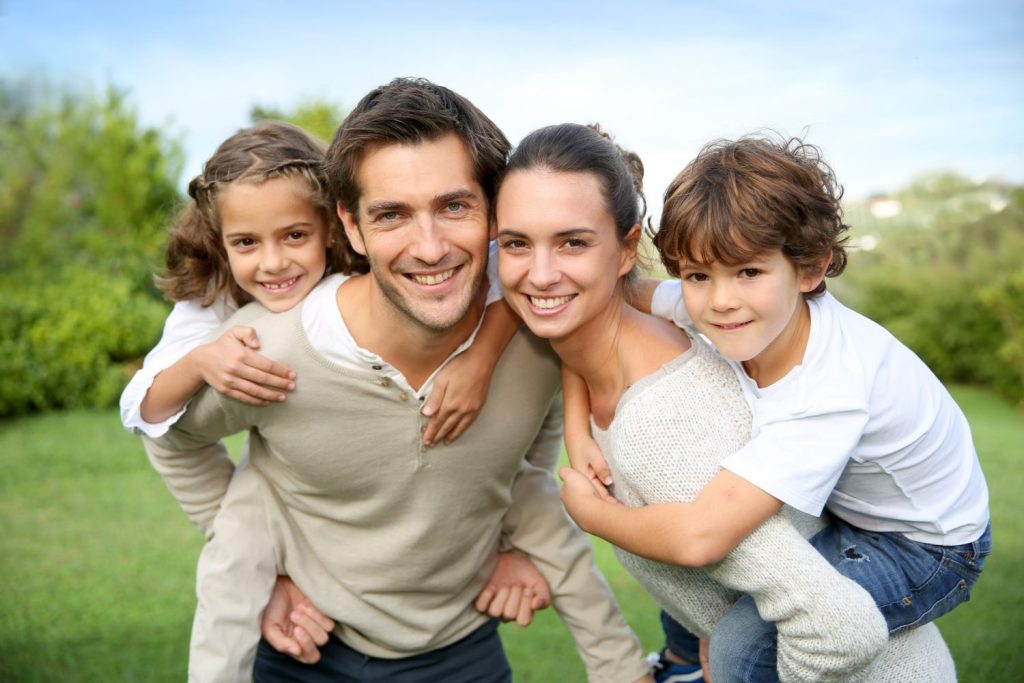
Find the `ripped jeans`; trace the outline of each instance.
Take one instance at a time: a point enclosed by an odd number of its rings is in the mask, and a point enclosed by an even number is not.
[[[970,590],[980,574],[986,557],[992,552],[991,524],[975,542],[954,546],[940,546],[912,541],[897,533],[873,532],[854,527],[835,517],[831,524],[810,539],[810,543],[842,574],[859,584],[871,594],[886,620],[891,635],[935,620],[970,598]],[[712,635],[710,652],[711,666],[716,683],[745,682],[776,682],[776,630],[774,624],[762,620],[751,597],[747,595],[738,600],[718,622]]]

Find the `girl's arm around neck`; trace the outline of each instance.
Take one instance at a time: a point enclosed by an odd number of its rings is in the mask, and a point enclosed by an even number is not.
[[[448,363],[435,379],[433,388],[422,410],[423,414],[432,417],[423,435],[423,444],[429,446],[442,441],[450,443],[459,437],[474,421],[485,403],[492,374],[497,363],[506,346],[521,325],[521,321],[502,298],[487,306],[483,322],[472,344],[462,353]]]
[[[568,512],[584,530],[639,556],[679,566],[700,567],[720,561],[741,541],[762,523],[781,508],[782,502],[733,473],[724,470],[714,477],[691,503],[669,503],[630,508],[604,500],[598,496],[586,477],[568,468],[561,468],[560,475],[565,483],[560,494]]]

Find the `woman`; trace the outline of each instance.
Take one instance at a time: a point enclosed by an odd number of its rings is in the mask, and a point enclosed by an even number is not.
[[[615,475],[617,497],[627,505],[691,500],[717,471],[717,461],[737,449],[749,437],[750,415],[732,371],[704,342],[667,322],[639,312],[628,305],[626,294],[640,239],[642,166],[634,155],[623,154],[600,130],[567,123],[538,130],[525,138],[511,157],[496,202],[501,281],[507,301],[536,335],[549,339],[567,369],[585,382],[595,434],[605,451]],[[715,622],[741,592],[752,595],[764,617],[778,625],[778,670],[783,680],[904,680],[901,674],[946,661],[929,652],[907,670],[908,652],[892,657],[896,639],[874,669],[871,662],[886,643],[884,622],[867,593],[837,573],[798,533],[781,512],[756,530],[722,560],[700,551],[669,564],[652,561],[618,550],[620,560],[671,615],[705,639],[712,636]],[[579,500],[589,494],[590,483],[581,475],[566,469],[566,500]],[[650,537],[622,545],[645,550],[660,531],[652,527]]]

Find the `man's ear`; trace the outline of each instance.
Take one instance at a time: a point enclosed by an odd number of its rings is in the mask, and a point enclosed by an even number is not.
[[[361,232],[355,215],[345,210],[341,202],[337,202],[336,207],[337,215],[341,221],[349,241],[354,250],[361,255],[366,256],[366,251]]]
[[[642,232],[640,224],[635,224],[623,239],[622,251],[620,259],[620,265],[617,276],[621,277],[630,272],[636,264],[638,248]]]

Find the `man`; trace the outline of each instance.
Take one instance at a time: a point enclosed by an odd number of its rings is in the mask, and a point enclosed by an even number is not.
[[[500,130],[467,100],[447,89],[419,80],[399,79],[368,94],[345,119],[327,155],[328,174],[348,239],[369,261],[371,273],[352,277],[331,276],[292,311],[275,315],[249,306],[228,323],[255,327],[264,352],[297,370],[297,387],[285,403],[254,409],[210,391],[198,395],[181,421],[164,438],[146,443],[151,458],[187,511],[216,506],[224,495],[224,478],[200,477],[175,465],[184,454],[224,464],[213,443],[223,435],[249,427],[251,467],[240,470],[213,526],[220,554],[204,552],[199,569],[200,611],[206,594],[252,586],[252,594],[265,596],[277,570],[288,574],[313,603],[338,623],[315,666],[301,664],[261,643],[255,667],[256,680],[505,681],[511,677],[493,622],[472,604],[497,563],[499,544],[527,552],[550,585],[554,603],[573,633],[592,681],[647,681],[647,664],[590,558],[588,542],[565,517],[551,473],[561,440],[557,366],[546,344],[517,332],[494,370],[487,402],[473,426],[451,445],[425,449],[419,435],[426,421],[418,408],[439,368],[471,343],[485,312],[480,288],[486,267],[490,205],[509,147]],[[251,620],[252,611],[240,608],[238,615],[213,615],[218,619]],[[251,532],[265,518],[269,539]],[[203,678],[203,661],[189,664],[196,678]]]

